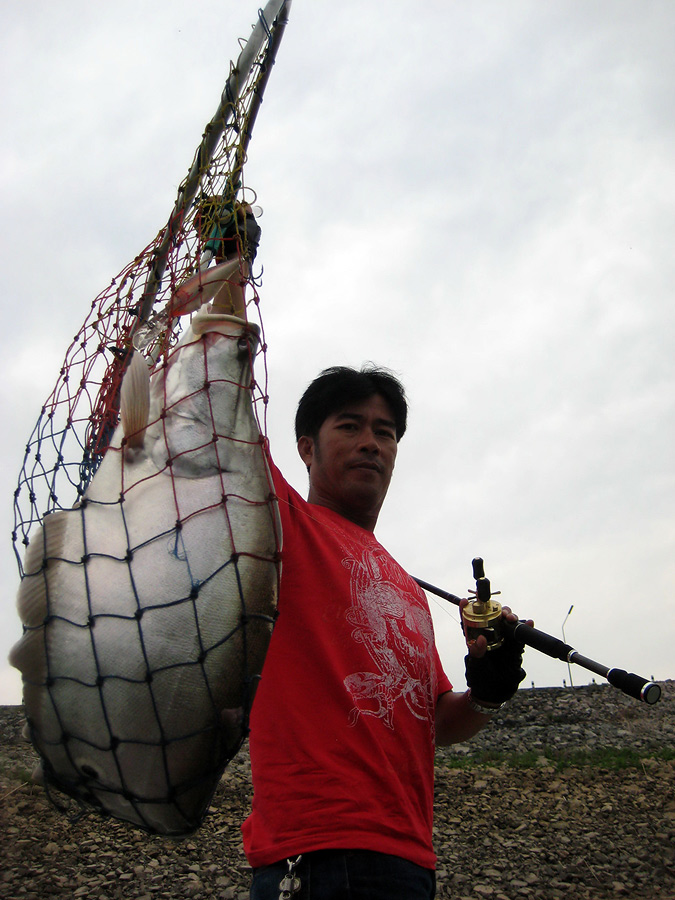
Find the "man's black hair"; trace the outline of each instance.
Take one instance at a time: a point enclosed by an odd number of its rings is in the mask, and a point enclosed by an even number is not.
[[[327,417],[340,411],[351,403],[362,401],[379,394],[387,403],[394,419],[397,442],[401,439],[406,430],[408,405],[403,385],[389,370],[379,367],[368,365],[359,370],[349,367],[338,366],[325,369],[307,388],[299,402],[295,420],[296,440],[303,436],[316,438],[323,423]]]

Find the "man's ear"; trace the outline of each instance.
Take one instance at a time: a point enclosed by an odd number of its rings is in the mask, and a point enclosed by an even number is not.
[[[312,437],[302,435],[299,439],[297,445],[298,453],[308,469],[309,470],[314,457],[314,441]]]

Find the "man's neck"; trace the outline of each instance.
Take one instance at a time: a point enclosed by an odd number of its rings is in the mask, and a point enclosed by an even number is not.
[[[310,486],[307,502],[313,505],[317,505],[329,509],[347,520],[367,531],[374,532],[378,518],[379,510],[375,513],[371,512],[361,511],[353,508],[345,509],[332,502],[317,495]]]

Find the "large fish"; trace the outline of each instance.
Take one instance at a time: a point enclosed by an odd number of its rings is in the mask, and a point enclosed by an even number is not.
[[[236,317],[215,313],[203,306],[163,365],[150,378],[144,357],[135,352],[121,388],[121,423],[81,503],[50,515],[29,546],[17,604],[25,631],[9,658],[23,674],[25,707],[30,736],[40,755],[45,781],[86,804],[160,834],[187,834],[201,823],[224,767],[240,746],[271,632],[276,606],[280,528],[263,445],[251,404],[252,361],[259,336],[256,327]]]

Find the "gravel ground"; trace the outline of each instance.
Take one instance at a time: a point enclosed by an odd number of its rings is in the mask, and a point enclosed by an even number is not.
[[[666,758],[675,748],[675,682],[666,682],[662,702],[649,708],[608,687],[522,690],[500,722],[493,722],[474,741],[437,752],[435,842],[438,855],[438,897],[459,900],[490,898],[497,900],[611,900],[630,898],[675,900],[675,760]],[[20,738],[22,715],[20,707],[0,707],[0,897],[15,900],[85,897],[100,900],[148,900],[188,898],[247,898],[250,873],[241,846],[239,824],[249,809],[251,789],[245,748],[226,770],[205,825],[191,837],[179,842],[151,836],[93,814],[76,820],[51,806],[44,790],[29,781],[36,754]],[[607,753],[599,763],[584,762],[558,769],[551,758],[602,747],[631,752],[631,763],[615,769]]]

